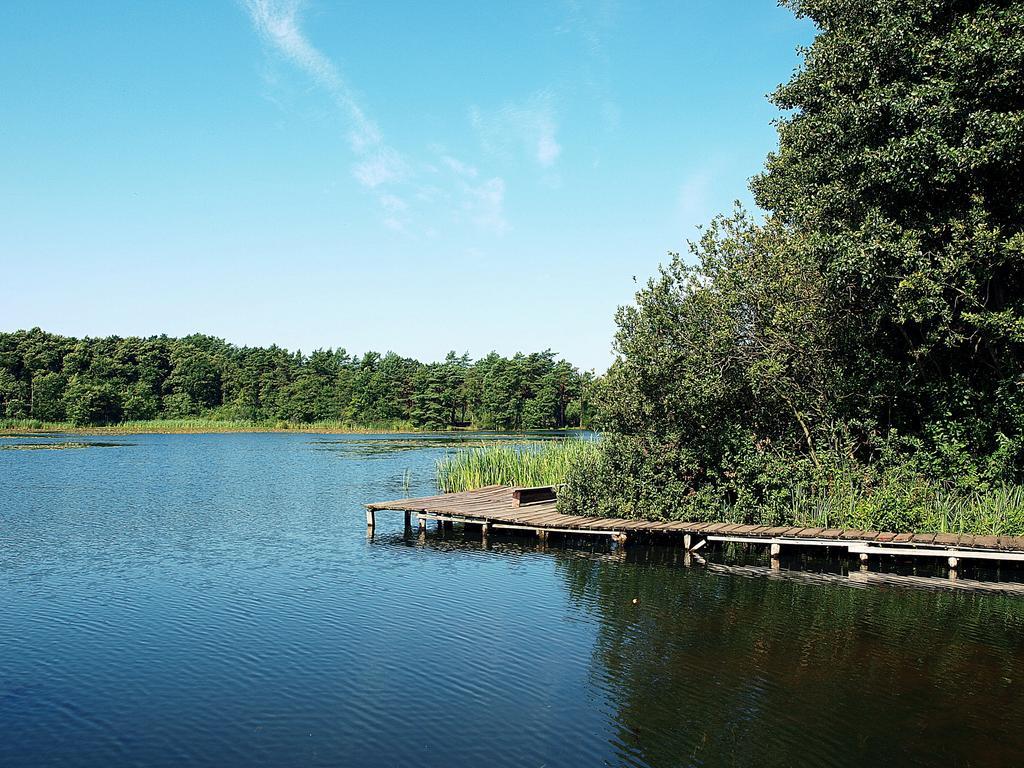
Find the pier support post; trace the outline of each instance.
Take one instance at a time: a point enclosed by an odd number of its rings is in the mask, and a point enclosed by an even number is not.
[[[375,527],[375,510],[367,508],[366,513],[366,519],[367,527],[371,529]]]
[[[404,513],[404,527],[406,532],[411,531],[411,512],[407,510]]]
[[[692,548],[692,538],[691,534],[685,534],[683,539],[684,543],[684,548],[687,552]]]
[[[959,561],[957,557],[950,556],[947,561],[950,569],[955,569],[958,567],[958,563]]]
[[[481,532],[482,538],[486,539],[489,534],[490,530],[490,523],[486,521],[481,524]]]
[[[779,557],[781,552],[781,545],[777,543],[772,543],[770,546],[770,566],[772,570],[779,570],[781,566]]]
[[[427,528],[427,520],[423,517],[418,517],[418,528],[421,533],[425,533]]]

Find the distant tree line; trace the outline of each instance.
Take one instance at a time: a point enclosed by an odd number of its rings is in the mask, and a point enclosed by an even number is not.
[[[589,424],[588,398],[593,378],[548,351],[504,357],[493,352],[477,361],[451,352],[442,363],[424,363],[392,353],[368,352],[358,357],[340,349],[317,350],[308,355],[276,347],[239,347],[212,336],[71,338],[36,330],[0,333],[0,417],[91,425],[141,420],[205,417],[236,420],[301,422],[340,421],[366,425],[404,422],[425,430],[464,426],[503,430],[574,427]]]

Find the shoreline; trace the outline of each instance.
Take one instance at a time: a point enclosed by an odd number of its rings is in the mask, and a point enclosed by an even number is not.
[[[7,424],[0,422],[0,438],[51,434],[84,435],[179,434],[235,434],[278,433],[384,435],[427,435],[492,434],[497,436],[540,433],[569,435],[580,430],[526,430],[506,431],[466,428],[453,428],[445,430],[420,429],[403,424],[362,426],[350,424],[281,422],[272,424],[263,424],[256,422],[235,422],[154,420],[150,422],[131,422],[117,425],[97,426],[79,426],[63,423]]]

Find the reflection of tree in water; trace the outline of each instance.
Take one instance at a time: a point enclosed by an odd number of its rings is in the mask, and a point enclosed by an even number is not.
[[[1024,603],[1012,596],[883,588],[860,589],[787,580],[752,579],[672,566],[662,554],[638,548],[629,551],[627,564],[573,557],[558,560],[572,599],[601,620],[593,667],[593,684],[605,692],[615,711],[616,741],[624,762],[655,766],[694,765],[780,766],[869,765],[1019,765],[1024,749],[1024,699],[1018,692],[1024,677]]]

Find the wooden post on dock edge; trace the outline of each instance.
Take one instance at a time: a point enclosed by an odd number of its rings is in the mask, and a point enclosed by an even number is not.
[[[373,509],[367,508],[366,513],[366,519],[367,527],[371,529],[375,527],[375,512]]]
[[[684,534],[684,550],[689,551],[692,546],[692,539],[691,534]]]
[[[776,570],[780,569],[780,562],[779,558],[781,550],[781,545],[777,543],[772,543],[770,546],[770,565],[772,569]]]

